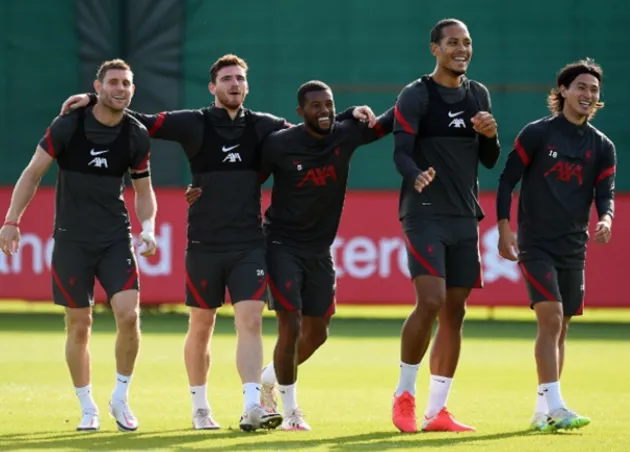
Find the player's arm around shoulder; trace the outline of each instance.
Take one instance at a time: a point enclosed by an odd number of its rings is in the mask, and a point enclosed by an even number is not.
[[[294,130],[294,128],[278,130],[269,134],[264,140],[261,149],[261,155],[259,173],[261,183],[265,182],[273,172],[277,170],[278,164],[281,160],[283,152],[287,145]]]
[[[130,169],[132,183],[136,194],[135,201],[136,214],[142,226],[142,231],[140,235],[140,253],[144,256],[150,256],[155,254],[157,247],[155,236],[155,218],[157,211],[157,202],[150,175],[150,143],[149,134],[145,127],[140,124],[135,124],[133,128],[132,139],[132,157]]]
[[[289,128],[293,126],[293,125],[281,117],[268,113],[253,111],[248,112],[253,117],[257,135],[263,141],[270,133]]]

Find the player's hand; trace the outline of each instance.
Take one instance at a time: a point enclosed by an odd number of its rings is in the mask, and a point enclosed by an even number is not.
[[[353,117],[358,120],[364,122],[368,122],[368,127],[373,128],[376,124],[376,117],[372,110],[369,106],[358,106],[353,111]]]
[[[157,243],[155,238],[154,227],[154,223],[150,220],[148,220],[143,223],[143,229],[140,235],[139,240],[139,251],[141,255],[146,257],[155,255],[157,250]]]
[[[473,128],[476,132],[489,138],[494,138],[497,134],[497,124],[495,119],[491,113],[483,111],[479,111],[471,120],[472,124],[473,124]]]
[[[75,109],[87,106],[91,100],[87,94],[77,94],[79,95],[74,95],[70,97],[63,103],[60,114],[62,115],[66,114]]]
[[[18,227],[13,225],[3,225],[0,229],[0,248],[6,255],[11,256],[18,251],[19,247],[20,237],[20,232]]]
[[[516,237],[512,231],[511,231],[509,223],[507,221],[499,225],[499,238],[498,245],[499,255],[505,259],[512,261],[518,261],[518,255],[519,251]]]
[[[414,187],[418,192],[422,192],[422,190],[426,187],[434,180],[436,172],[431,166],[429,169],[420,173],[416,178],[414,183]]]
[[[193,187],[189,184],[185,193],[186,200],[189,204],[193,204],[201,195],[203,190],[199,187]]]
[[[594,239],[596,243],[605,244],[609,242],[611,237],[611,225],[610,221],[604,220],[598,222],[596,226],[595,231]]]

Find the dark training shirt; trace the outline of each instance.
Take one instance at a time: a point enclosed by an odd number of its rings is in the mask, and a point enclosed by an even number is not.
[[[513,151],[509,155],[500,179],[496,203],[498,220],[509,219],[513,189],[522,178],[518,210],[518,241],[521,252],[527,253],[530,248],[541,248],[560,256],[574,256],[576,266],[583,266],[587,242],[590,210],[594,199],[599,217],[605,214],[614,215],[614,188],[616,157],[614,143],[588,122],[579,126],[571,123],[562,114],[543,118],[528,124],[516,138]]]

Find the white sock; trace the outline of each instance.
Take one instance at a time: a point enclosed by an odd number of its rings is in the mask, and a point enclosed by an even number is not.
[[[127,401],[128,397],[128,393],[131,380],[131,376],[126,376],[116,373],[116,383],[115,388],[112,394],[112,401]]]
[[[253,406],[260,404],[260,394],[261,388],[260,384],[256,383],[243,383],[244,405],[244,411],[246,411]]]
[[[439,413],[446,405],[453,380],[452,378],[434,375],[431,375],[427,409],[424,415],[428,418],[432,417]]]
[[[542,413],[547,414],[549,410],[548,411],[547,401],[545,395],[543,391],[542,385],[538,385],[537,392],[535,413]]]
[[[277,382],[274,366],[274,362],[270,362],[263,370],[261,380],[263,384],[270,385],[275,385]]]
[[[209,410],[210,408],[208,401],[207,394],[207,384],[199,386],[190,386],[190,391],[192,398],[192,404],[193,414],[197,412],[197,410],[201,409],[205,409]]]
[[[284,416],[287,417],[289,416],[298,408],[296,392],[297,386],[297,381],[290,385],[279,385],[278,390],[279,390],[283,406]]]
[[[420,364],[407,364],[401,361],[400,366],[400,373],[398,385],[395,394],[396,396],[400,396],[403,392],[408,391],[411,395],[415,396],[416,392],[416,384],[417,376]]]
[[[91,383],[86,386],[82,387],[75,387],[75,391],[80,403],[82,412],[90,413],[94,413],[98,414],[99,411],[92,396]]]
[[[559,381],[549,383],[541,384],[540,386],[542,390],[545,395],[548,408],[548,410],[550,413],[560,408],[567,408],[561,394]]]

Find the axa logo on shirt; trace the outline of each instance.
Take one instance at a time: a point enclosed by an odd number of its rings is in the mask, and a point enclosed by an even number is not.
[[[237,152],[230,152],[232,151],[240,146],[240,144],[238,144],[231,146],[227,146],[223,145],[222,148],[222,152],[224,153],[228,153],[221,163],[224,163],[226,162],[231,163],[242,162],[241,155]]]
[[[223,160],[222,162],[224,163],[226,162],[231,163],[242,162],[241,157],[239,153],[229,153]]]
[[[570,182],[575,177],[579,185],[582,185],[583,180],[582,175],[582,166],[578,163],[570,163],[562,160],[558,160],[549,170],[544,173],[544,176],[547,177],[551,175],[555,175],[556,179],[566,183]]]
[[[464,120],[465,119],[458,117],[464,113],[463,109],[462,111],[456,112],[454,113],[450,111],[448,113],[448,117],[452,119],[452,121],[450,122],[448,127],[459,128],[466,128],[466,125]]]
[[[104,154],[109,152],[109,150],[102,150],[98,151],[95,149],[91,149],[90,155],[94,157],[88,164],[88,166],[93,166],[97,168],[108,168],[108,163],[106,157],[100,157],[100,155]]]
[[[317,168],[308,169],[306,173],[297,186],[301,187],[307,184],[314,186],[324,186],[328,184],[329,180],[335,182],[337,181],[337,177],[335,169],[333,165],[328,165],[323,167]]]

